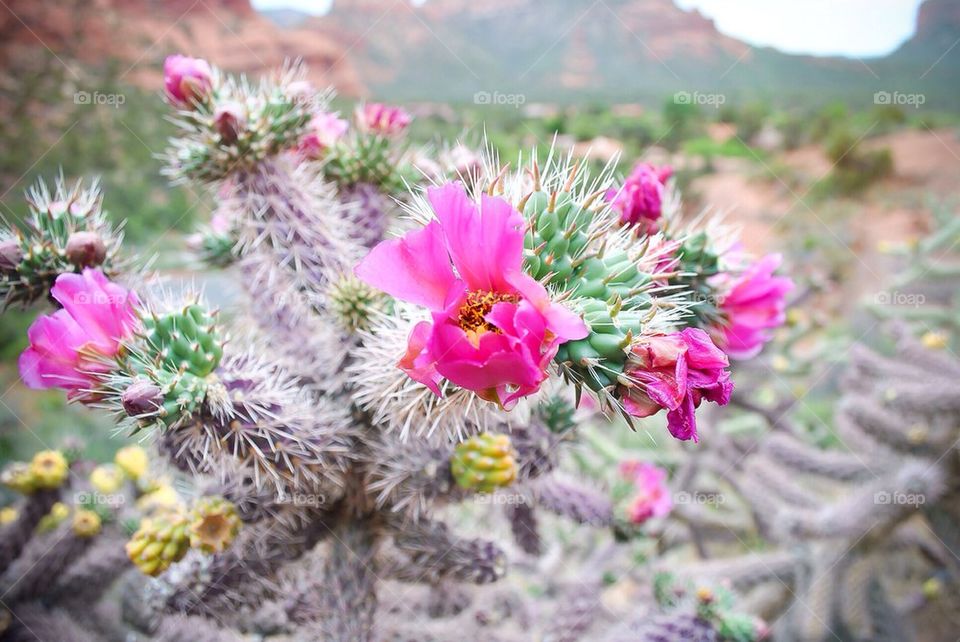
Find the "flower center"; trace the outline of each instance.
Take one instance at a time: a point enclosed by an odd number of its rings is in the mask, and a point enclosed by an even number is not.
[[[466,333],[481,333],[487,331],[500,333],[500,329],[488,322],[485,318],[495,304],[502,302],[518,303],[519,299],[518,295],[481,291],[473,291],[468,293],[466,300],[460,307],[458,315],[458,324]]]

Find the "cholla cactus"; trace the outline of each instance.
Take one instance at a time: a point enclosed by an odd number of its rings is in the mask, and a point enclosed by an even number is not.
[[[469,189],[458,181],[411,189],[404,219],[393,220],[394,209],[355,203],[358,191],[372,187],[383,198],[402,185],[398,139],[410,118],[400,109],[368,104],[358,110],[351,134],[326,109],[327,96],[304,84],[295,65],[256,85],[221,74],[202,61],[174,56],[165,67],[167,93],[180,131],[167,155],[169,176],[210,188],[226,221],[221,245],[237,260],[250,312],[230,324],[198,296],[163,294],[150,284],[124,287],[93,267],[57,276],[50,295],[63,309],[38,320],[20,368],[32,387],[65,389],[72,400],[112,412],[125,429],[150,438],[171,467],[193,479],[198,496],[189,507],[159,490],[144,493],[136,505],[149,510],[125,548],[133,563],[152,579],[137,594],[148,605],[138,625],[149,630],[172,630],[166,615],[215,617],[268,602],[305,630],[332,640],[366,640],[375,636],[379,577],[410,583],[494,583],[506,574],[506,552],[495,542],[457,535],[440,520],[438,508],[483,494],[514,494],[525,501],[510,517],[526,551],[540,551],[537,517],[541,507],[581,524],[610,525],[614,513],[607,497],[559,473],[557,449],[575,435],[571,411],[554,402],[541,414],[538,401],[593,394],[604,411],[614,410],[633,420],[666,410],[674,436],[696,440],[695,410],[705,401],[726,404],[731,390],[727,358],[701,328],[690,327],[696,293],[675,282],[676,247],[652,230],[638,234],[608,202],[613,167],[592,178],[570,157],[527,163],[512,173],[491,158],[484,167],[471,166]],[[279,580],[289,568],[322,557],[293,604],[277,594]],[[36,328],[66,329],[70,341],[56,342]],[[125,471],[144,468],[125,456],[116,463]],[[385,238],[394,226],[403,236]]]
[[[117,253],[122,241],[122,234],[111,227],[102,208],[102,198],[97,182],[85,190],[79,181],[70,188],[60,176],[52,192],[41,181],[28,194],[30,213],[25,229],[7,228],[0,232],[0,306],[28,305],[46,296],[58,275],[96,266],[108,274],[115,274],[123,267],[117,263]]]
[[[3,514],[10,516],[0,524],[0,585],[4,592],[4,613],[10,616],[3,634],[14,639],[48,629],[55,630],[68,615],[76,620],[65,639],[83,636],[112,638],[120,635],[121,623],[98,615],[96,604],[119,577],[131,568],[123,544],[130,526],[143,518],[148,505],[140,500],[155,492],[157,480],[150,477],[147,454],[139,446],[129,446],[118,452],[116,463],[94,464],[75,451],[70,460],[60,451],[39,451],[30,463],[12,464],[4,471],[3,479],[24,496],[17,506],[4,508]],[[224,501],[201,497],[194,505],[201,506]]]
[[[911,640],[925,625],[930,611],[957,608],[949,588],[957,585],[957,563],[951,552],[958,544],[955,449],[960,408],[952,375],[960,372],[960,361],[948,348],[956,342],[956,265],[949,249],[959,236],[955,217],[943,217],[941,229],[920,243],[897,286],[902,292],[924,293],[925,303],[916,307],[872,306],[883,317],[900,319],[878,349],[855,344],[847,355],[840,393],[833,406],[832,433],[843,448],[817,447],[802,436],[791,399],[768,406],[740,397],[734,403],[761,417],[772,431],[757,438],[716,436],[693,460],[681,463],[673,477],[674,496],[720,499],[713,511],[690,501],[675,505],[670,517],[690,534],[675,545],[694,545],[702,559],[682,567],[659,565],[685,578],[726,583],[745,596],[745,607],[772,622],[775,639],[822,640],[838,634],[857,640]],[[732,533],[741,544],[763,538],[763,549],[731,555],[728,545]]]

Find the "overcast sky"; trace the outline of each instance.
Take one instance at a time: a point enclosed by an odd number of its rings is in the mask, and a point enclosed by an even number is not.
[[[883,55],[891,51],[912,34],[917,8],[923,0],[673,0],[684,9],[697,8],[706,15],[714,19],[720,31],[753,44],[773,46],[786,52],[866,57]],[[328,8],[331,0],[251,0],[257,9],[278,8],[293,8],[313,14],[323,14]]]

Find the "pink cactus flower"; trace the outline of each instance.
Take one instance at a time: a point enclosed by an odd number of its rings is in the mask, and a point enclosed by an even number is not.
[[[652,518],[666,516],[672,510],[673,504],[666,482],[667,473],[664,469],[648,463],[637,461],[625,461],[620,464],[620,472],[622,476],[633,483],[635,488],[635,494],[631,500],[628,509],[628,518],[631,523],[641,524]]]
[[[643,337],[633,344],[625,371],[633,386],[621,386],[620,393],[626,411],[632,416],[641,417],[651,416],[663,409],[667,410],[668,428],[676,439],[698,441],[695,411],[704,399],[723,405],[728,404],[733,387],[728,369],[728,358],[711,340],[707,333],[697,328],[687,328],[678,333]]]
[[[765,343],[771,339],[773,330],[785,322],[786,295],[794,289],[792,279],[773,275],[783,261],[780,254],[771,254],[751,264],[743,271],[735,274],[729,273],[719,275],[711,282],[722,293],[718,298],[720,309],[727,321],[723,326],[712,329],[712,334],[718,345],[730,356],[737,359],[748,359],[759,353]]]
[[[28,387],[39,389],[60,388],[67,390],[69,398],[84,401],[91,401],[96,397],[89,392],[97,383],[97,374],[109,371],[111,366],[105,361],[117,355],[122,341],[129,338],[139,326],[139,319],[136,309],[139,304],[136,294],[108,280],[100,270],[86,269],[80,274],[60,274],[51,290],[51,296],[64,307],[52,314],[38,317],[28,330],[30,345],[19,357],[19,368],[22,379]]]
[[[308,131],[301,140],[299,148],[303,155],[309,158],[315,159],[319,158],[347,132],[349,125],[347,121],[340,118],[337,113],[321,112],[314,115],[308,125]]]
[[[612,203],[613,208],[620,213],[622,225],[636,228],[637,234],[652,234],[658,230],[658,221],[662,214],[662,208],[665,185],[674,172],[670,166],[657,167],[648,163],[638,163],[633,169],[620,190],[608,190],[607,197]]]
[[[525,219],[504,199],[482,195],[479,209],[469,198],[459,181],[428,190],[428,199],[437,218],[424,228],[378,244],[356,268],[355,273],[361,280],[398,298],[430,309],[432,320],[418,323],[409,335],[407,352],[398,364],[411,378],[426,385],[439,396],[442,377],[508,409],[520,398],[535,392],[546,377],[546,369],[562,343],[587,336],[588,329],[580,317],[550,299],[544,286],[521,270]]]
[[[369,103],[356,108],[356,119],[359,127],[362,131],[385,136],[392,136],[400,133],[408,127],[412,120],[411,115],[400,107],[386,105],[379,103]]]
[[[166,93],[171,102],[181,107],[190,107],[193,103],[203,101],[212,91],[212,71],[209,64],[205,60],[192,58],[180,55],[167,56],[164,65],[164,80]]]

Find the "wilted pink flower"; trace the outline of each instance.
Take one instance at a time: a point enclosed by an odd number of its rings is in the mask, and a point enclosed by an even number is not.
[[[217,107],[213,119],[215,128],[219,134],[223,143],[229,145],[235,143],[241,130],[246,126],[246,110],[242,104],[235,102],[225,102]]]
[[[534,393],[545,379],[547,367],[562,343],[587,336],[588,329],[580,317],[550,299],[544,286],[521,270],[525,219],[504,199],[482,195],[479,209],[468,197],[461,183],[450,183],[428,190],[428,199],[437,217],[424,228],[378,244],[354,271],[359,278],[399,299],[429,308],[433,320],[417,323],[408,339],[408,350],[398,365],[411,377],[440,395],[439,383],[442,377],[485,398],[509,408],[518,398]]]
[[[782,325],[785,319],[786,296],[795,286],[790,278],[773,276],[783,259],[779,254],[771,254],[750,265],[742,272],[721,274],[711,282],[721,293],[718,299],[720,309],[726,320],[725,324],[711,331],[718,345],[731,357],[745,359],[755,356],[770,339],[772,330]]]
[[[336,143],[346,132],[349,126],[348,122],[340,118],[337,113],[320,112],[315,114],[308,125],[308,130],[301,140],[300,145],[300,150],[306,157],[315,159],[320,157],[325,151]]]
[[[165,88],[168,98],[179,106],[188,107],[194,102],[202,101],[210,93],[212,86],[212,71],[206,60],[191,58],[181,55],[173,55],[167,57],[164,64],[164,78]]]
[[[621,223],[626,226],[635,227],[638,233],[652,234],[658,229],[657,222],[661,215],[665,185],[674,172],[670,166],[657,167],[648,163],[638,163],[633,169],[620,190],[609,190],[606,197],[612,201],[612,207],[621,214]]]
[[[136,308],[139,304],[137,295],[110,281],[99,270],[87,269],[80,274],[60,274],[50,293],[63,307],[52,314],[38,317],[28,330],[30,345],[19,357],[19,368],[22,380],[31,388],[64,388],[71,399],[87,400],[90,388],[96,383],[96,373],[109,372],[110,366],[104,359],[116,356],[122,341],[130,337],[139,324]]]
[[[665,516],[671,511],[673,504],[666,482],[667,474],[664,469],[648,463],[637,461],[625,461],[620,464],[620,474],[635,485],[635,494],[631,500],[628,509],[628,519],[635,524],[641,524],[651,518]]]
[[[412,120],[410,114],[398,106],[390,106],[379,103],[369,103],[356,108],[356,118],[358,125],[362,131],[386,136],[390,136],[400,133],[408,127]]]
[[[631,416],[648,417],[663,409],[667,410],[668,427],[672,435],[678,439],[698,441],[695,410],[704,399],[723,405],[728,403],[733,388],[728,369],[728,358],[711,340],[708,334],[699,328],[687,328],[678,333],[643,337],[633,344],[625,372],[634,385],[621,387],[621,395],[625,409]]]

